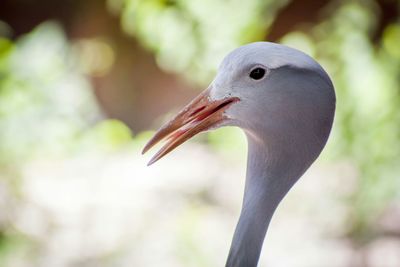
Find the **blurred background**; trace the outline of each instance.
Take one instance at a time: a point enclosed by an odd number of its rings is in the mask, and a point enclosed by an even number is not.
[[[333,132],[326,148],[319,159],[295,186],[279,207],[271,224],[260,260],[260,267],[400,267],[400,0],[341,1],[337,0],[274,1],[270,0],[74,0],[1,0],[0,5],[0,267],[97,267],[120,266],[215,267],[224,265],[240,209],[245,173],[246,145],[244,136],[239,129],[226,128],[202,135],[187,143],[150,168],[145,166],[151,155],[140,156],[140,150],[156,128],[210,83],[222,58],[231,50],[248,42],[266,40],[282,43],[299,49],[316,58],[332,77],[337,92],[337,109]]]

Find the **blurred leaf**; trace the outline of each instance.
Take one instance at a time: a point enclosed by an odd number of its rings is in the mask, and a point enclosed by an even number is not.
[[[105,120],[98,124],[91,130],[92,134],[90,138],[97,140],[96,143],[101,146],[107,148],[113,149],[118,148],[128,143],[132,140],[131,131],[126,125],[121,122],[117,120]]]
[[[383,39],[384,48],[388,51],[388,53],[395,57],[399,59],[400,57],[400,45],[399,47],[400,39],[400,25],[398,24],[392,24],[387,27],[384,32]]]

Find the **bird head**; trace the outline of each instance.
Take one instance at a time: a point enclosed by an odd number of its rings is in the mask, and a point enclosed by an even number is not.
[[[149,164],[153,163],[178,146],[198,133],[223,126],[237,126],[243,129],[247,135],[261,145],[281,151],[289,155],[303,156],[299,153],[307,154],[309,162],[316,158],[325,144],[331,128],[335,109],[335,94],[330,78],[318,63],[302,52],[282,45],[266,42],[257,42],[240,47],[228,54],[220,65],[217,75],[210,86],[178,113],[176,117],[164,125],[145,146],[143,153],[161,140],[166,139],[166,143],[152,159]]]

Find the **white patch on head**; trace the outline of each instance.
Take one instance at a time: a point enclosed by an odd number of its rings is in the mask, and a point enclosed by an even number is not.
[[[310,69],[321,73],[325,73],[321,66],[311,57],[300,51],[283,45],[267,42],[257,42],[242,46],[234,50],[226,56],[219,67],[217,75],[211,85],[210,98],[214,100],[230,97],[231,91],[229,87],[229,81],[234,79],[238,72],[247,66],[262,65],[270,69],[275,69],[287,65],[303,69]]]
[[[251,63],[264,65],[269,68],[274,69],[286,65],[290,65],[301,68],[313,69],[317,69],[321,68],[315,60],[306,54],[296,49],[284,45],[267,42],[256,42],[237,48],[225,57],[219,69],[232,70],[240,64],[249,64]]]

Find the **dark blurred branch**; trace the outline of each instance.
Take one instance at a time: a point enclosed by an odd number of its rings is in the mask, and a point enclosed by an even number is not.
[[[4,21],[10,25],[13,31],[13,35],[9,36],[14,39],[25,33],[29,32],[36,26],[42,22],[48,20],[57,20],[67,29],[74,17],[74,15],[79,8],[81,1],[73,0],[65,0],[61,1],[47,0],[36,1],[32,0],[2,0],[0,3],[0,20]],[[86,3],[91,1],[82,1]]]
[[[376,43],[380,42],[381,39],[386,26],[397,21],[398,22],[399,22],[400,10],[400,2],[395,0],[378,0],[377,3],[379,7],[380,11],[380,14],[378,24],[376,29],[372,37],[372,42]]]
[[[319,21],[321,12],[324,7],[332,1],[326,0],[319,1],[311,0],[304,0],[302,1],[292,1],[287,5],[281,9],[273,23],[266,39],[270,41],[277,41],[286,34],[294,30],[298,29],[300,25],[309,24],[314,24]]]

